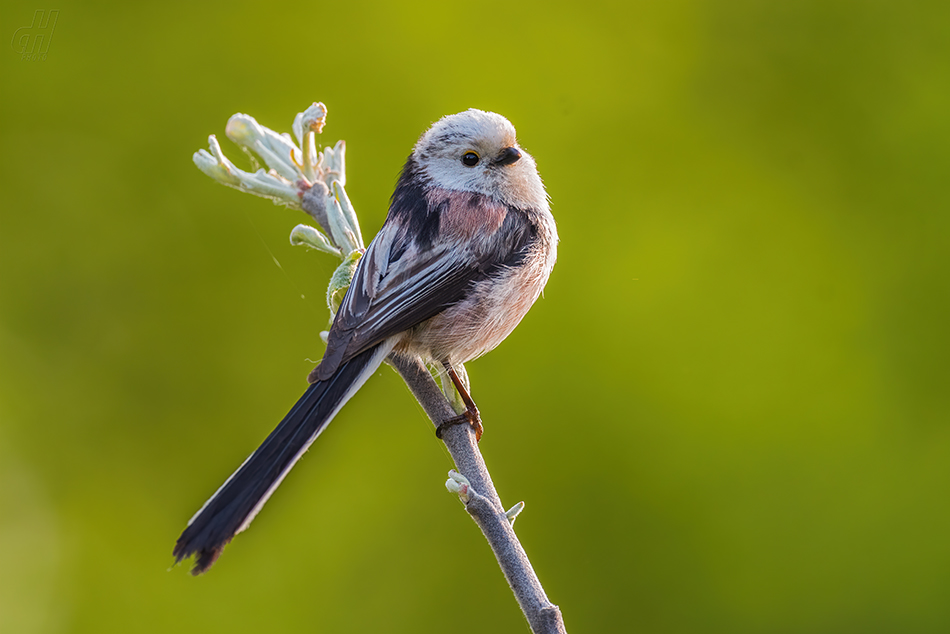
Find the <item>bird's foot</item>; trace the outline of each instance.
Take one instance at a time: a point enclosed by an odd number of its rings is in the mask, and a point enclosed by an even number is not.
[[[467,423],[473,428],[475,432],[476,442],[479,442],[483,432],[483,428],[477,408],[469,408],[460,415],[450,418],[440,423],[436,429],[436,436],[441,440],[446,428],[460,424]]]

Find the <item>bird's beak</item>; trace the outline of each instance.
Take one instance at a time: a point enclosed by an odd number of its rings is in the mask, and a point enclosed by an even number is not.
[[[510,165],[518,161],[522,155],[518,149],[514,147],[508,147],[503,150],[493,162],[494,165]]]

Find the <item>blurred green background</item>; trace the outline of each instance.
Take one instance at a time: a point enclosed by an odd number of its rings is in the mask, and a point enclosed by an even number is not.
[[[0,631],[4,634],[170,632],[525,632],[527,627],[483,539],[443,482],[451,463],[420,409],[391,370],[382,369],[339,416],[254,522],[204,578],[172,566],[171,547],[188,518],[269,431],[304,389],[327,320],[323,294],[333,259],[288,245],[289,230],[306,216],[217,185],[194,167],[190,156],[215,132],[231,159],[248,166],[223,133],[228,116],[241,111],[282,132],[311,101],[322,100],[331,112],[322,141],[348,141],[348,189],[369,237],[381,226],[398,170],[419,134],[437,117],[471,107],[500,111],[513,122],[546,181],[561,234],[560,258],[544,297],[504,345],[468,367],[487,427],[482,449],[505,502],[528,501],[517,531],[570,632],[747,633],[947,632],[950,628],[950,186],[950,4],[873,2],[307,3],[34,4],[5,2],[0,31],[6,42],[41,9],[60,9],[46,61],[22,61],[10,46],[0,58],[0,570]]]

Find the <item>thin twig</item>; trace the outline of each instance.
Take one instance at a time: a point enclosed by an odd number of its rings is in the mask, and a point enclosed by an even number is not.
[[[485,536],[534,634],[566,634],[566,630],[558,607],[550,602],[536,574],[509,521],[480,452],[472,428],[467,425],[454,425],[444,431],[443,440],[461,474],[467,478],[470,485],[466,494],[465,507]],[[388,361],[397,371],[435,425],[457,415],[420,359],[412,357],[390,355]]]

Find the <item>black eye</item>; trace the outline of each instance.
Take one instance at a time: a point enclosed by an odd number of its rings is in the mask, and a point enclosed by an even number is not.
[[[475,166],[479,162],[479,158],[478,154],[472,151],[464,153],[461,159],[462,163],[467,166],[471,167]]]

